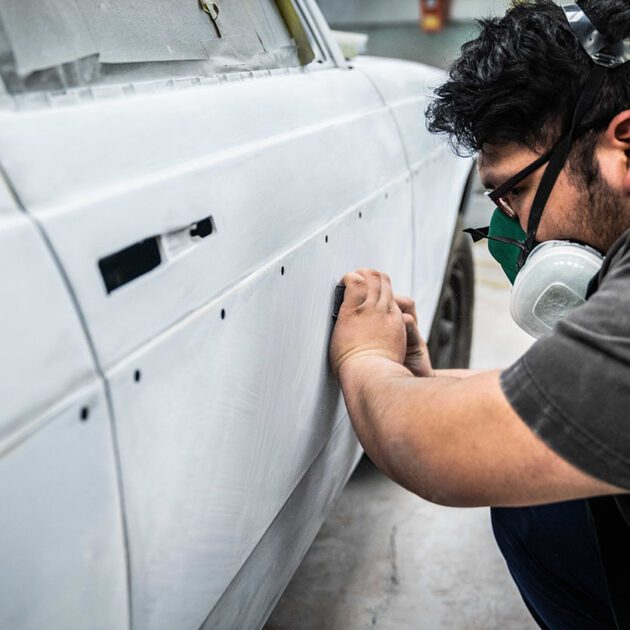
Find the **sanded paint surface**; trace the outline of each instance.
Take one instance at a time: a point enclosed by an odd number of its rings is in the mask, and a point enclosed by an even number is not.
[[[333,288],[343,273],[363,265],[389,272],[398,293],[411,293],[420,286],[426,305],[436,303],[467,169],[449,160],[446,147],[430,142],[426,133],[407,145],[402,138],[419,133],[423,123],[419,94],[436,74],[432,69],[400,67],[407,78],[388,84],[367,60],[361,71],[332,69],[199,85],[189,89],[0,113],[2,163],[27,211],[41,223],[70,282],[112,399],[130,556],[131,618],[133,628],[195,628],[215,618],[219,627],[234,627],[235,620],[261,625],[306,548],[333,497],[357,460],[358,447],[327,359]],[[99,261],[148,241],[158,244],[160,263],[108,292]],[[420,325],[426,334],[433,315],[427,305]],[[425,195],[425,187],[446,185],[448,193]],[[269,583],[255,593],[258,577],[267,570]],[[288,534],[296,537],[290,550],[279,542]],[[246,614],[240,608],[240,594],[252,603]],[[201,221],[213,227],[199,236]],[[384,72],[396,76],[397,67],[390,64]],[[294,512],[292,505],[310,506]]]
[[[510,630],[532,630],[538,627],[527,611],[494,539],[487,508],[454,509],[436,505],[423,500],[389,480],[365,458],[361,463],[344,489],[306,556],[265,626],[265,630],[363,630],[369,627],[379,630],[426,630],[506,628]],[[533,339],[518,327],[509,314],[511,286],[501,268],[490,255],[485,243],[474,245],[476,274],[474,330],[471,368],[492,369],[509,365],[531,346]],[[490,219],[493,209],[483,194],[483,187],[477,178],[474,194],[465,219],[466,225],[481,225]]]
[[[357,73],[329,71],[196,88],[193,99],[190,91],[100,102],[85,106],[9,114],[5,125],[0,118],[0,140],[6,148],[5,165],[28,209],[41,219],[62,260],[83,308],[101,363],[108,367],[283,250],[303,239],[406,170],[393,120],[366,78]],[[156,271],[108,296],[95,261],[147,237],[168,236],[211,214],[218,230],[209,240],[192,242],[186,252],[166,260]],[[42,146],[38,140],[44,133],[48,141]],[[45,181],[37,174],[46,171]]]
[[[122,526],[111,439],[111,426],[102,386],[95,384],[78,390],[60,402],[43,428],[0,457],[0,502],[2,506],[0,549],[2,568],[0,575],[0,627],[33,630],[44,628],[89,628],[104,630],[128,628],[127,588]],[[89,408],[89,417],[81,419],[84,407]]]
[[[3,306],[0,339],[4,360],[0,361],[0,453],[4,440],[19,431],[29,431],[29,427],[59,396],[89,382],[95,375],[94,365],[77,317],[59,274],[41,236],[27,216],[20,211],[4,182],[0,180],[0,292]]]
[[[121,515],[113,453],[111,426],[102,383],[99,379],[79,319],[53,259],[34,223],[19,209],[2,180],[0,187],[0,289],[3,305],[0,332],[0,491],[1,519],[0,554],[3,566],[0,576],[0,627],[25,629],[86,627],[107,629],[127,627],[127,587]]]
[[[227,630],[234,627],[243,628],[255,628],[261,626],[261,620],[267,618],[280,594],[277,584],[284,587],[300,562],[327,515],[335,499],[346,483],[349,473],[362,454],[362,450],[354,439],[347,435],[354,433],[350,421],[340,422],[338,427],[306,473],[274,521],[273,526],[269,528],[204,623],[204,630]],[[352,463],[349,469],[348,462]]]
[[[413,239],[414,243],[413,284],[412,295],[416,299],[421,332],[426,336],[430,330],[448,258],[448,248],[443,247],[445,242],[449,242],[454,228],[458,208],[462,198],[462,191],[473,163],[455,155],[450,151],[443,138],[430,134],[426,128],[424,112],[433,89],[444,81],[444,73],[436,68],[416,63],[381,58],[361,57],[356,60],[356,67],[373,81],[389,107],[396,122],[412,176],[412,190],[414,209]]]
[[[328,341],[331,329],[332,289],[344,271],[365,264],[387,270],[402,292],[410,288],[411,254],[410,230],[411,216],[407,183],[403,179],[370,202],[349,210],[340,220],[264,268],[132,356],[111,373],[128,510],[134,600],[133,615],[138,628],[194,627],[200,624],[237,573],[318,454],[341,423],[348,423],[338,386],[328,367]],[[329,462],[330,470],[351,470],[352,458]],[[142,371],[142,383],[135,384],[132,375],[137,368]],[[343,438],[357,444],[352,432]]]

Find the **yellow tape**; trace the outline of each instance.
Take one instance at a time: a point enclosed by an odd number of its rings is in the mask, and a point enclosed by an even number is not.
[[[301,20],[293,4],[292,0],[275,0],[276,5],[290,34],[297,46],[298,57],[301,65],[305,66],[312,62],[315,58],[315,54],[310,44],[308,37]]]

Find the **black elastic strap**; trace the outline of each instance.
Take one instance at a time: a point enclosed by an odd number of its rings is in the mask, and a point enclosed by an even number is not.
[[[492,191],[490,196],[495,200],[499,197],[503,197],[512,190],[512,188],[539,168],[544,164],[549,161],[555,148],[554,147],[548,151],[527,167],[521,171]]]
[[[523,266],[525,260],[536,244],[536,232],[542,216],[543,211],[559,175],[567,161],[578,125],[591,107],[601,88],[608,69],[601,66],[594,66],[583,89],[575,109],[569,130],[559,141],[554,148],[547,167],[542,177],[533,202],[528,221],[527,237],[525,241],[525,248],[519,261],[519,269]]]
[[[472,237],[474,244],[484,239],[489,239],[489,231],[490,227],[488,225],[487,227],[473,228],[467,228],[462,231],[468,234]]]
[[[475,243],[485,239],[515,246],[524,251],[525,247],[523,242],[513,239],[505,237],[490,236],[489,234],[490,226],[479,228],[467,228],[462,231],[468,233],[472,238]]]

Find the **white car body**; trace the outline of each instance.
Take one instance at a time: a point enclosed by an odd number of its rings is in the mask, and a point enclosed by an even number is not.
[[[423,124],[427,93],[443,80],[440,71],[416,64],[368,58],[345,62],[313,0],[298,0],[302,16],[323,51],[323,62],[296,69],[233,74],[207,81],[180,81],[160,89],[94,88],[88,101],[73,89],[27,105],[6,94],[0,109],[0,293],[2,297],[0,385],[1,628],[196,629],[261,627],[302,558],[362,453],[327,361],[333,290],[343,273],[364,265],[390,273],[396,292],[417,298],[422,332],[429,332],[440,291],[453,232],[471,163],[453,156],[443,141],[430,137]],[[108,294],[98,261],[146,239],[154,239],[161,255],[160,265]],[[190,237],[191,225],[212,216],[213,233],[205,238]]]

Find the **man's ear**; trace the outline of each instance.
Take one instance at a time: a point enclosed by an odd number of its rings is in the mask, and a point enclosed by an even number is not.
[[[623,158],[620,154],[619,160],[625,165],[625,169],[623,185],[626,192],[630,195],[630,110],[624,110],[612,119],[604,135],[606,144],[615,153],[622,152]]]

